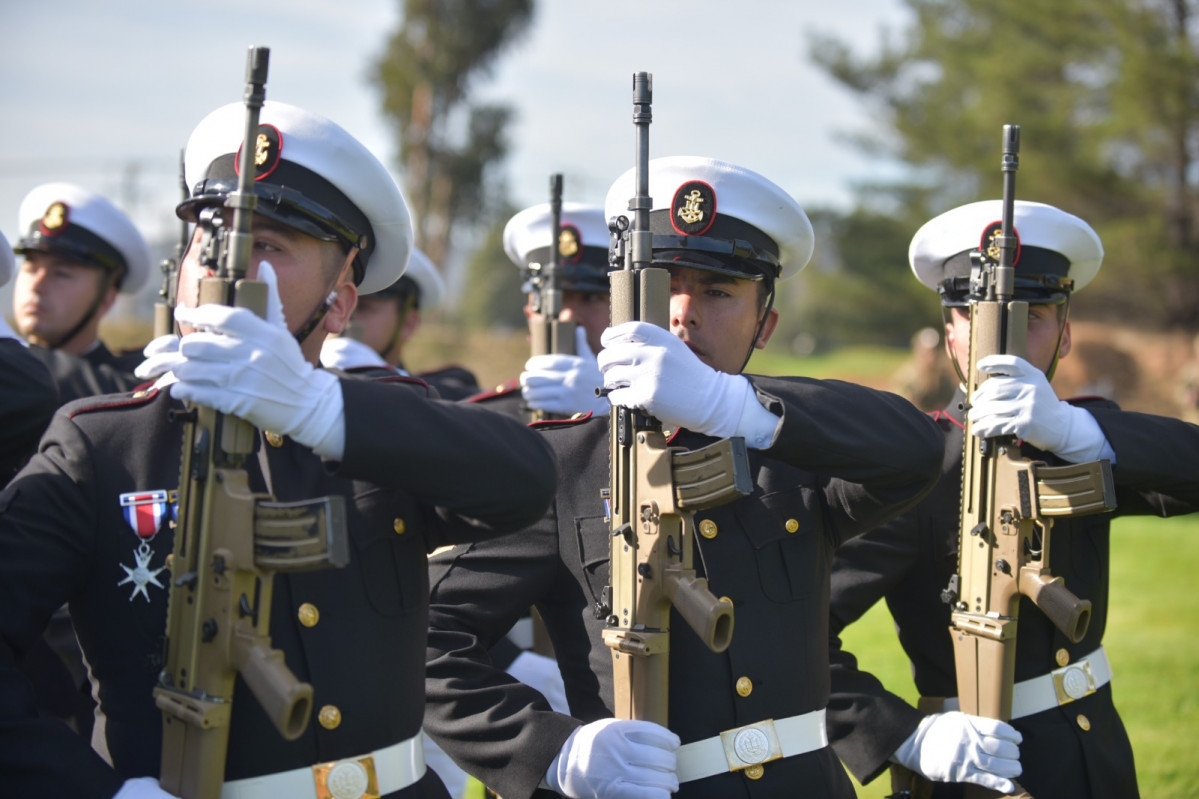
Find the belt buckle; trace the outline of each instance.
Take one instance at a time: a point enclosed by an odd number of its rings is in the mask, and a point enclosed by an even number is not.
[[[1064,705],[1091,694],[1097,690],[1095,681],[1089,660],[1081,660],[1051,672],[1057,701],[1059,706]]]
[[[729,771],[733,772],[753,767],[782,757],[782,749],[772,718],[762,721],[721,732],[720,736]]]
[[[324,763],[312,766],[317,799],[379,799],[380,796],[373,754]]]

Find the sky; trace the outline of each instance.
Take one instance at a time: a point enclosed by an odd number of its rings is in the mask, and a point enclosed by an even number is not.
[[[548,174],[561,171],[567,201],[602,204],[609,183],[633,165],[632,74],[652,72],[654,93],[650,156],[691,154],[732,161],[770,177],[805,206],[849,207],[853,184],[894,166],[871,162],[846,141],[852,133],[870,130],[869,109],[808,62],[807,33],[835,34],[863,53],[875,52],[884,32],[899,33],[909,17],[901,0],[849,0],[819,4],[802,0],[694,0],[686,4],[646,0],[540,0],[529,32],[501,56],[492,74],[475,84],[478,99],[510,103],[516,110],[506,174],[511,195],[518,207],[548,201]],[[172,240],[178,228],[172,210],[178,199],[178,154],[195,124],[212,108],[241,100],[247,47],[258,44],[272,49],[266,96],[321,112],[356,136],[391,167],[399,139],[380,112],[380,92],[369,80],[370,68],[399,22],[402,0],[214,0],[193,4],[146,0],[60,0],[56,3],[7,3],[0,15],[6,35],[0,54],[0,102],[9,112],[0,130],[0,232],[14,241],[20,200],[33,186],[56,179],[78,183],[108,196],[131,215],[148,239]]]

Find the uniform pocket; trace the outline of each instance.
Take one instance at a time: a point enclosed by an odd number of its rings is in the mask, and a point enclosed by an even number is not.
[[[813,491],[798,487],[763,495],[759,502],[739,504],[736,515],[753,547],[763,592],[770,601],[786,602],[810,599],[817,594],[827,577],[828,566],[823,544],[824,539],[823,520]]]
[[[373,608],[383,616],[407,616],[420,608],[427,594],[428,568],[423,543],[423,519],[416,505],[402,492],[373,486],[355,494],[346,513],[353,543],[351,569],[355,568],[361,573],[365,591]]]

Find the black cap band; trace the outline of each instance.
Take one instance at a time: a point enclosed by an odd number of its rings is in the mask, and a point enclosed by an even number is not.
[[[369,257],[375,246],[375,236],[367,218],[337,187],[313,171],[292,162],[281,160],[271,172],[254,183],[254,193],[259,198],[255,212],[286,226],[320,240],[339,242],[347,252],[353,246],[361,250],[354,261],[354,279],[356,284],[361,282]],[[226,197],[237,190],[238,177],[234,166],[235,154],[227,154],[213,161],[203,179],[192,187],[192,196],[177,207],[176,214],[182,219],[195,222],[199,207],[224,203]]]
[[[403,301],[413,298],[413,308],[419,308],[421,292],[419,286],[415,280],[404,274],[392,284],[375,292],[370,296],[381,297],[395,297]]]
[[[718,214],[702,235],[681,235],[672,223],[670,209],[657,209],[650,213],[650,228],[653,235],[653,260],[656,264],[681,265],[708,271],[715,271],[750,280],[776,279],[782,274],[777,243],[769,236],[751,224],[732,216]]]
[[[611,289],[608,275],[611,270],[609,263],[609,252],[607,248],[585,246],[580,249],[578,257],[557,265],[556,279],[560,288],[564,290],[608,293]],[[525,257],[528,264],[538,264],[537,275],[531,267],[525,270],[526,280],[522,290],[529,291],[535,290],[531,282],[548,267],[551,256],[551,247],[547,246],[530,251]]]
[[[1019,259],[1014,267],[1014,298],[1037,303],[1054,303],[1063,301],[1073,289],[1074,281],[1069,276],[1071,263],[1062,253],[1041,247],[1021,245]],[[968,250],[953,256],[944,262],[943,272],[946,276],[937,286],[945,306],[966,306],[970,299],[970,275],[972,264],[972,256],[978,250]]]
[[[41,252],[59,255],[69,260],[100,268],[106,271],[119,273],[118,286],[127,270],[127,263],[123,255],[105,239],[76,224],[72,224],[61,229],[53,235],[47,235],[40,230],[40,220],[32,225],[28,235],[19,240],[13,251],[26,256],[31,252]]]

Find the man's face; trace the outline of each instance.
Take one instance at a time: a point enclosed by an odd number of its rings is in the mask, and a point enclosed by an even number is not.
[[[391,352],[394,348],[396,351],[415,329],[415,325],[409,325],[409,321],[415,321],[419,314],[419,310],[411,309],[406,317],[401,313],[401,298],[391,295],[368,295],[360,297],[352,319],[352,335],[394,364],[401,352]]]
[[[59,340],[80,322],[96,300],[104,285],[106,275],[101,268],[69,260],[53,253],[31,252],[24,259],[17,273],[13,296],[13,311],[18,330],[29,342],[43,346],[57,346],[65,343]],[[109,288],[105,296],[106,306],[115,300],[116,288]],[[90,346],[95,335],[93,329],[86,344]]]
[[[563,308],[559,315],[559,321],[574,321],[586,331],[588,345],[593,353],[598,353],[602,346],[600,342],[603,331],[610,325],[610,295],[606,292],[595,292],[571,290],[563,290],[562,295]],[[539,321],[543,318],[542,314],[531,312],[532,294],[525,309],[527,318],[531,321]]]
[[[777,323],[777,311],[772,308],[759,337],[755,339],[764,310],[760,302],[760,288],[757,282],[687,267],[671,267],[670,328],[705,363],[721,372],[737,375],[741,370],[752,347],[759,349],[766,345]]]
[[[343,258],[335,243],[321,241],[256,215],[253,219],[251,257],[246,278],[257,279],[259,265],[264,261],[269,262],[276,273],[280,298],[288,327],[294,334],[322,303],[327,293],[334,287],[332,271],[329,265]],[[199,254],[203,228],[198,227],[180,266],[177,303],[194,308],[198,303],[200,278],[213,275],[200,266]],[[324,328],[338,332],[345,323],[340,306],[335,306],[326,318]],[[312,335],[302,343],[307,356],[314,345],[317,354],[324,335]],[[352,296],[345,317],[352,311],[357,292],[351,291]],[[338,287],[343,291],[354,287],[338,278]],[[184,327],[184,334],[192,331]]]
[[[1029,304],[1026,361],[1047,374],[1058,350],[1059,332],[1061,344],[1059,358],[1065,358],[1071,350],[1070,324],[1064,321],[1064,308],[1061,304]],[[963,375],[968,368],[969,358],[970,328],[969,308],[953,308],[949,321],[946,325],[946,346],[950,354],[956,361]]]

